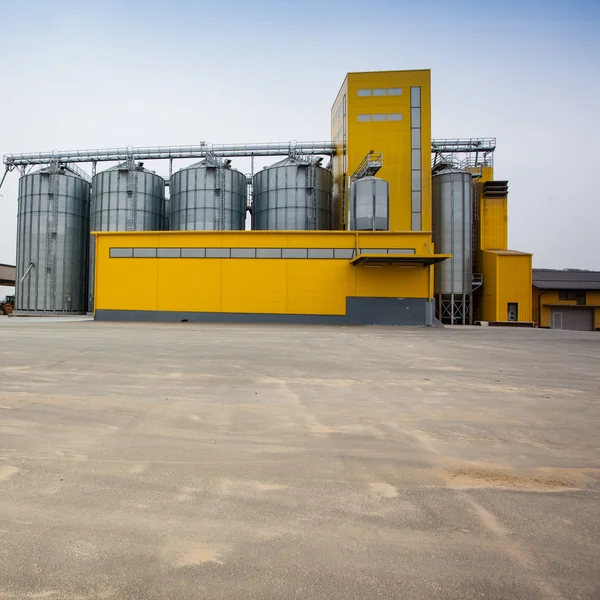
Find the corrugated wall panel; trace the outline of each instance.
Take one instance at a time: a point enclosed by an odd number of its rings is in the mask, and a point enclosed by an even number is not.
[[[508,303],[518,303],[518,322],[530,322],[532,318],[532,269],[531,265],[532,257],[526,254],[510,254],[508,255],[498,255],[497,280],[498,284],[497,295],[497,320],[502,321],[508,320]]]
[[[482,314],[483,321],[494,321],[498,320],[497,315],[497,255],[489,252],[482,252],[483,291]]]
[[[508,248],[507,200],[507,198],[482,198],[483,205],[482,216],[482,221],[481,242],[483,250],[504,250]]]

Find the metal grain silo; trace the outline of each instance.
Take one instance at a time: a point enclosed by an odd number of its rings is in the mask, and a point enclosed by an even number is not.
[[[452,258],[435,266],[435,292],[437,300],[438,318],[444,323],[452,324],[457,323],[468,324],[471,320],[472,266],[472,210],[473,194],[472,175],[456,169],[447,168],[432,176],[432,218],[433,240],[436,252],[452,254]]]
[[[162,177],[144,168],[142,164],[129,161],[97,174],[92,179],[92,185],[90,211],[90,231],[158,231],[164,229],[165,215],[165,183]],[[91,235],[90,244],[89,277],[89,310],[93,310],[93,281],[95,257],[95,237]]]
[[[260,230],[327,230],[331,228],[332,194],[332,177],[331,172],[310,161],[291,156],[258,172],[253,179],[253,229]]]
[[[22,176],[19,181],[17,231],[16,313],[85,313],[87,305],[86,288],[90,185],[83,175],[66,166],[52,165],[37,172]]]
[[[208,158],[173,174],[170,181],[170,207],[169,222],[170,230],[245,230],[247,184],[246,175],[230,167],[228,162],[212,158]]]
[[[163,229],[165,214],[165,183],[162,177],[144,168],[142,162],[129,166],[124,163],[97,174],[92,179],[92,186],[90,212],[90,231],[158,231]]]
[[[350,213],[349,218],[350,230],[389,230],[389,182],[371,175],[352,181],[349,191],[349,205]]]

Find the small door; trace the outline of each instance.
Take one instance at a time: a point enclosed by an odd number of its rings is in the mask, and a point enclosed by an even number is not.
[[[562,314],[563,313],[552,310],[552,317],[551,328],[556,329],[562,329]]]
[[[552,315],[551,324],[552,328],[568,330],[585,331],[592,331],[594,328],[594,314],[593,309],[589,308],[567,307],[562,307],[559,309],[552,308]]]

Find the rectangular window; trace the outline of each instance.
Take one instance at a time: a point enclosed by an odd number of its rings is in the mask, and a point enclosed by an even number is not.
[[[206,248],[206,258],[230,258],[231,254],[229,248]]]
[[[371,120],[371,115],[369,114],[359,114],[358,117],[358,121],[361,122],[370,122]]]
[[[579,305],[586,305],[586,291],[564,290],[559,291],[559,301],[575,301]]]
[[[412,211],[413,212],[419,212],[421,209],[421,202],[422,198],[421,195],[421,191],[414,191],[414,189],[411,193]]]
[[[402,88],[388,88],[388,92],[387,92],[389,96],[398,96],[402,95]]]
[[[421,147],[421,132],[420,128],[413,128],[411,131],[411,145],[412,149],[420,149]]]
[[[420,107],[421,105],[421,88],[419,87],[411,87],[411,107]]]
[[[386,121],[386,114],[374,114],[373,117],[373,121],[377,121],[381,122],[382,121]]]
[[[421,111],[420,107],[414,107],[412,108],[411,109],[411,122],[413,123],[413,127],[415,127],[420,126],[421,114],[420,109]]]
[[[334,249],[334,258],[339,259],[352,259],[354,256],[354,249]]]
[[[181,248],[181,258],[204,258],[206,255],[206,250],[203,248]]]
[[[386,96],[386,89],[384,88],[377,88],[372,90],[372,95],[375,96]]]
[[[400,113],[391,113],[389,114],[388,115],[388,120],[391,121],[402,121],[402,114]]]
[[[358,96],[361,97],[370,97],[371,95],[371,90],[369,89],[359,89],[358,92]]]
[[[255,258],[256,254],[256,250],[253,248],[231,248],[231,258]]]
[[[279,248],[257,248],[256,253],[256,258],[281,258],[282,254],[282,250]]]
[[[421,169],[421,153],[420,149],[412,149],[411,152],[411,159],[412,169]]]
[[[420,191],[421,189],[421,171],[419,170],[413,170],[412,173],[412,191]]]
[[[307,249],[291,248],[287,248],[282,250],[282,257],[289,259],[303,258],[307,258],[308,251]]]
[[[134,258],[156,258],[157,254],[157,248],[134,248],[133,253]]]
[[[405,248],[401,249],[388,249],[388,254],[415,254],[415,249],[413,248],[411,249]]]
[[[179,258],[181,255],[181,248],[157,248],[157,256],[160,258]]]
[[[388,249],[386,248],[363,248],[359,249],[359,254],[386,254],[388,253]]]
[[[110,248],[109,254],[110,258],[131,258],[133,255],[133,248]]]
[[[334,259],[334,249],[308,249],[308,258],[317,259]]]
[[[412,213],[411,227],[413,231],[420,231],[421,229],[421,212],[417,212],[419,213]]]

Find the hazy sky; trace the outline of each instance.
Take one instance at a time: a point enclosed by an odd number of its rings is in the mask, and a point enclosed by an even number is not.
[[[496,137],[495,177],[509,180],[509,247],[534,253],[534,267],[600,269],[600,197],[597,173],[600,158],[596,147],[600,134],[600,0],[376,1],[188,0],[20,2],[0,0],[0,153],[123,146],[195,144],[202,140],[218,143],[330,139],[330,106],[347,71],[431,68],[433,137]],[[0,192],[0,262],[15,264],[17,172],[12,172]],[[165,175],[168,165],[154,162],[152,168]],[[248,172],[247,163],[234,160],[234,166]]]

